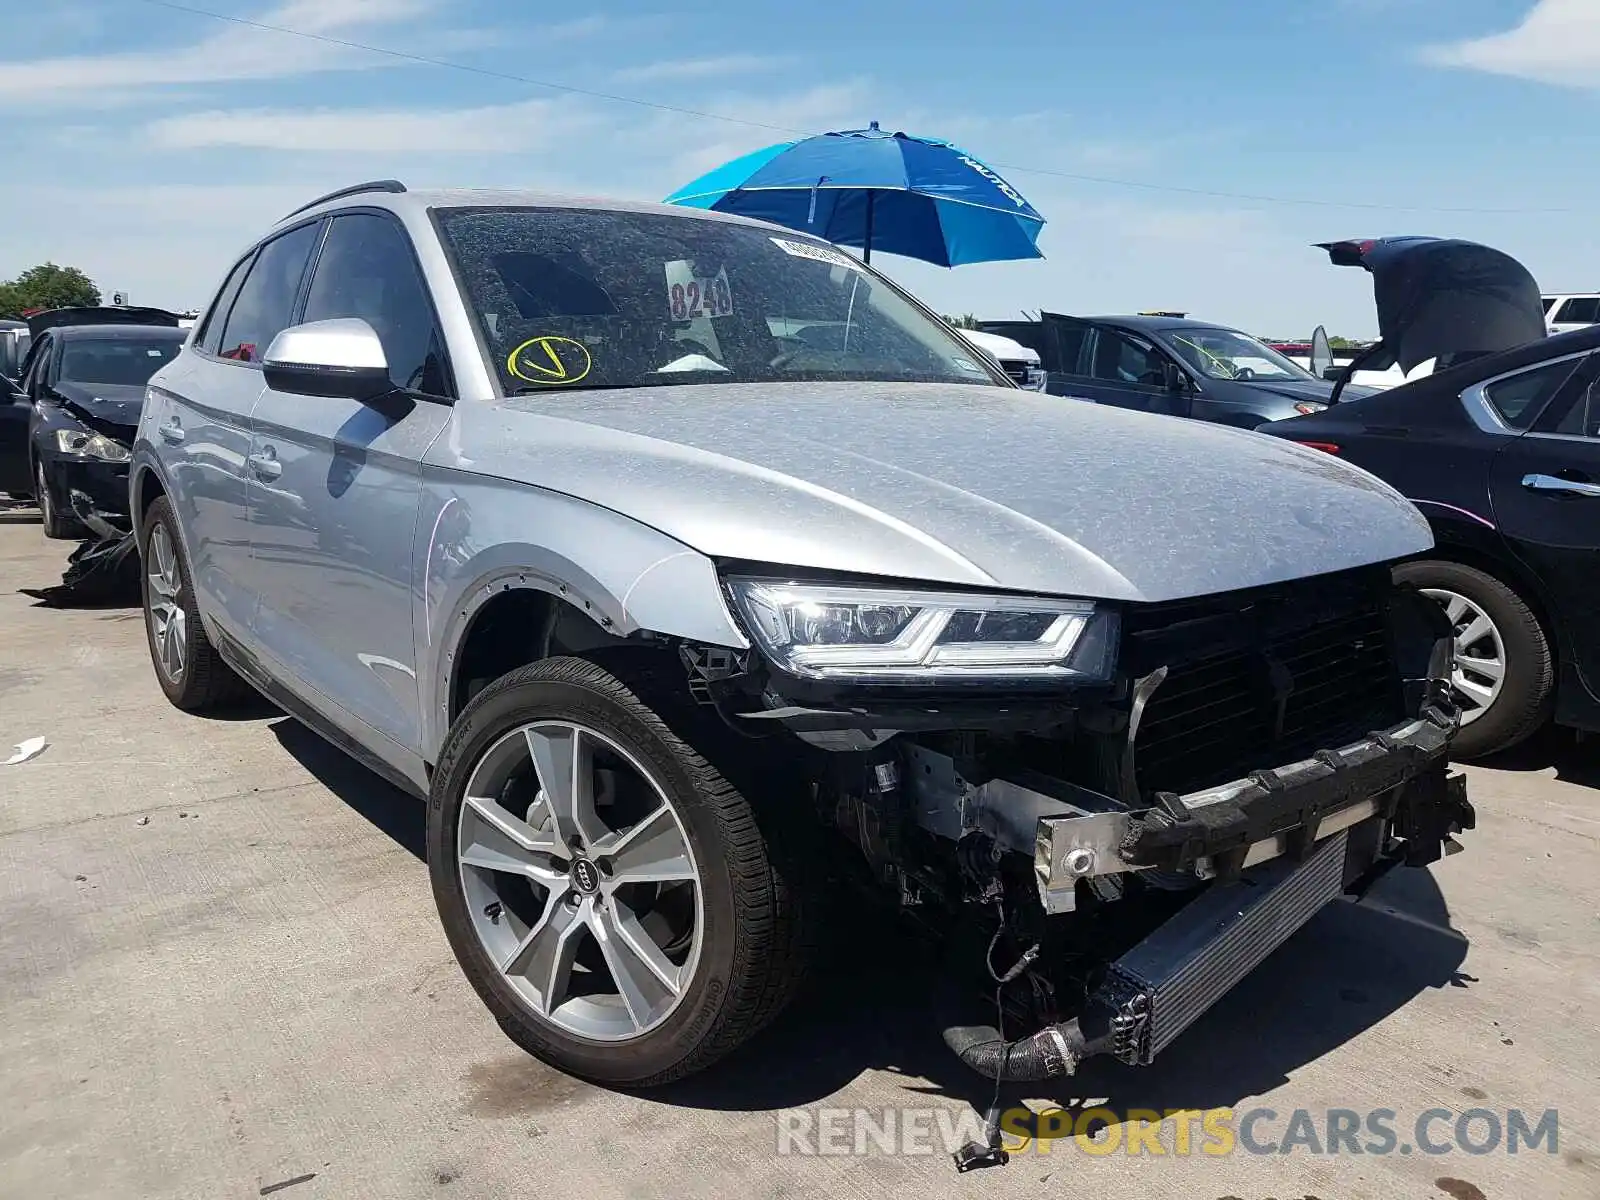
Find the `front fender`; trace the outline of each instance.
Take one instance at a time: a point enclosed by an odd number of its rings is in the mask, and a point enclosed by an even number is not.
[[[727,610],[715,566],[709,558],[641,522],[566,495],[521,484],[426,467],[415,539],[414,596],[419,695],[423,700],[423,756],[433,762],[448,730],[453,655],[479,609],[499,592],[521,587],[546,592],[589,614],[604,630],[621,637],[643,631],[741,650],[749,645]]]

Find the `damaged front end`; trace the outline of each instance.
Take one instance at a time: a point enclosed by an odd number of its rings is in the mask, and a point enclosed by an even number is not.
[[[20,590],[52,607],[72,607],[103,604],[137,602],[139,595],[139,552],[127,515],[100,509],[88,493],[74,487],[69,494],[72,513],[89,535],[71,552],[60,584],[45,588]]]
[[[1148,1062],[1332,898],[1361,893],[1395,864],[1423,866],[1458,848],[1452,836],[1475,823],[1462,778],[1447,774],[1444,756],[1460,719],[1449,683],[1453,636],[1437,605],[1393,584],[1387,567],[1379,566],[1251,590],[1163,604],[1123,604],[1102,627],[1115,667],[1081,682],[1036,681],[1002,689],[841,686],[785,671],[759,655],[684,647],[693,693],[739,727],[756,732],[778,727],[823,816],[858,845],[875,875],[902,904],[947,929],[965,912],[990,914],[989,970],[1004,1005],[995,1025],[952,1023],[944,1037],[963,1062],[996,1080],[1035,1080],[1070,1073],[1087,1057],[1106,1053],[1132,1065]]]

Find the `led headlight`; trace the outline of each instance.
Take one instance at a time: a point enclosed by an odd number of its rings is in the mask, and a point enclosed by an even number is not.
[[[115,463],[129,461],[132,455],[127,448],[102,435],[85,430],[57,429],[55,435],[58,448],[63,453],[75,454]]]
[[[1114,666],[1117,628],[1115,612],[1085,601],[864,588],[856,586],[735,579],[728,582],[731,594],[755,640],[778,667],[795,675],[822,680],[927,683],[1022,680],[1104,681]]]
[[[1025,379],[1023,386],[1026,390],[1046,391],[1048,383],[1048,374],[1042,366],[1030,363],[1025,366]]]

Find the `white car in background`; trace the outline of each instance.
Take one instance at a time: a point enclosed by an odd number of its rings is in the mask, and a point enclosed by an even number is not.
[[[1022,387],[1029,390],[1045,391],[1047,379],[1040,355],[1034,350],[1010,338],[973,329],[958,328],[957,332],[968,342],[996,361],[1009,377]]]
[[[1547,294],[1542,296],[1547,329],[1551,335],[1567,332],[1600,323],[1600,292]]]

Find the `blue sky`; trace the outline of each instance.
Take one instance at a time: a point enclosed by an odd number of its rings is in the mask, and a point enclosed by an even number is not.
[[[1600,0],[1121,0],[1013,0],[1005,5],[926,0],[816,0],[805,6],[761,0],[614,0],[579,9],[496,0],[192,0],[190,7],[496,72],[805,131],[881,124],[950,138],[998,166],[1050,221],[1040,241],[1047,261],[942,270],[885,257],[879,264],[943,310],[999,317],[1037,308],[1079,313],[1174,307],[1272,336],[1305,336],[1320,321],[1335,333],[1370,334],[1376,325],[1365,275],[1330,267],[1311,241],[1405,233],[1474,237],[1518,255],[1548,289],[1600,289],[1595,187],[1600,181]],[[656,199],[723,159],[785,137],[784,133],[414,62],[134,0],[6,0],[0,86],[11,167],[0,181],[0,278],[45,259],[77,265],[135,302],[187,308],[205,302],[233,254],[281,214],[328,188],[390,175],[417,185],[500,184]]]

